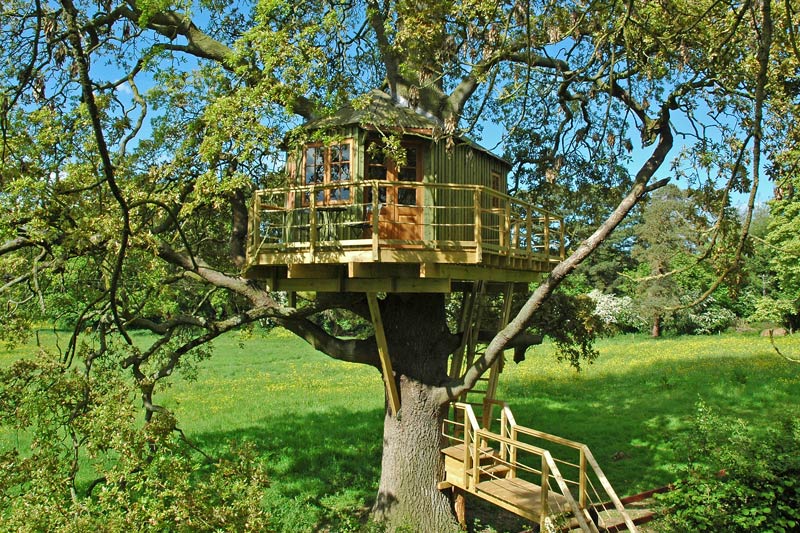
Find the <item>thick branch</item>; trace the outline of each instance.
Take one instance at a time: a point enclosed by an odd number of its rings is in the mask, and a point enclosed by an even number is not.
[[[660,140],[653,153],[637,174],[633,187],[602,225],[589,237],[565,260],[557,265],[546,279],[534,292],[513,320],[495,336],[488,346],[486,350],[462,376],[434,392],[439,403],[444,404],[457,398],[474,387],[480,377],[501,357],[503,352],[515,338],[524,332],[527,326],[542,305],[564,279],[592,254],[624,219],[648,191],[648,182],[662,164],[673,145],[673,139],[669,123],[669,108],[665,105],[659,120],[659,128]]]
[[[306,341],[315,349],[335,359],[344,361],[369,365],[380,369],[377,345],[374,337],[364,340],[352,339],[348,340],[340,339],[329,334],[320,327],[307,320],[277,320],[281,325]]]
[[[28,238],[24,237],[18,237],[7,241],[4,243],[0,244],[0,256],[10,253],[23,248],[35,246],[36,244]]]
[[[210,267],[200,258],[191,258],[172,249],[168,244],[161,242],[158,247],[158,255],[166,261],[187,271],[195,274],[205,281],[215,286],[228,289],[245,297],[255,305],[278,306],[267,292],[258,288],[247,280],[240,277],[230,276]]]

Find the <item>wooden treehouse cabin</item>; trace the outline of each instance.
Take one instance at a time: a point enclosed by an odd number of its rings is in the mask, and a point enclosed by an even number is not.
[[[564,257],[563,219],[531,204],[508,195],[506,179],[510,163],[466,139],[440,140],[441,128],[437,122],[409,108],[396,105],[388,94],[375,90],[365,97],[363,106],[347,106],[333,116],[308,123],[300,129],[306,138],[324,139],[289,147],[285,183],[254,194],[245,276],[265,280],[272,290],[339,292],[451,292],[454,283],[479,280],[504,283],[536,281]],[[405,161],[394,161],[385,143],[388,137],[401,146]]]
[[[390,408],[396,414],[401,409],[376,293],[463,292],[460,326],[463,342],[450,361],[450,376],[457,377],[475,360],[488,292],[504,292],[501,326],[509,323],[513,290],[539,280],[564,258],[563,218],[508,194],[506,177],[512,165],[466,138],[443,138],[439,122],[405,106],[399,105],[387,94],[375,90],[334,115],[305,124],[292,136],[302,141],[288,144],[286,173],[276,186],[255,192],[250,219],[245,277],[262,280],[273,291],[363,292],[367,295]],[[509,423],[510,409],[493,399],[503,364],[502,357],[478,386],[453,404],[453,420],[442,438],[451,444],[442,450],[447,475],[441,486],[471,493],[542,524],[557,515],[574,517],[564,522],[587,531],[616,530],[597,520],[598,512],[588,506],[584,458],[576,482],[581,491],[573,498],[567,485],[547,451],[517,439],[530,430]],[[527,467],[516,459],[524,451],[539,455],[539,469]],[[490,431],[496,407],[501,411],[504,430],[496,434]],[[621,503],[613,496],[614,511],[620,511]],[[635,526],[627,516],[624,525],[635,531]]]

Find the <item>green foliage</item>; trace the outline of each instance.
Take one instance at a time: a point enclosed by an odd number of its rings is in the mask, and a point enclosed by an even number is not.
[[[135,531],[169,530],[174,531],[264,531],[269,525],[268,517],[260,503],[267,482],[265,470],[252,445],[233,445],[216,459],[200,457],[176,429],[176,419],[167,411],[160,411],[147,423],[141,424],[131,382],[111,367],[78,370],[64,367],[59,359],[43,351],[35,358],[21,359],[0,372],[0,432],[12,431],[24,437],[11,449],[5,449],[0,457],[0,522],[3,530],[84,532],[90,530]]]
[[[800,425],[795,418],[788,418],[780,428],[765,434],[755,434],[743,420],[724,419],[702,401],[698,404],[692,430],[685,439],[683,451],[687,457],[688,463],[673,491],[665,495],[661,501],[668,507],[667,523],[671,531],[746,532],[757,531],[783,533],[800,530],[800,457],[796,454],[800,443]]]
[[[593,342],[606,331],[604,324],[594,312],[595,304],[591,299],[585,296],[571,296],[556,291],[544,304],[533,329],[551,339],[557,348],[557,357],[559,361],[567,361],[575,370],[580,370],[582,362],[591,364],[599,354]]]
[[[757,308],[754,319],[759,320],[767,320],[776,324],[797,326],[800,322],[800,262],[800,200],[795,192],[797,178],[793,176],[782,183],[779,190],[780,196],[770,203],[770,218],[765,241],[769,246],[769,264],[776,283],[769,294],[764,294]]]

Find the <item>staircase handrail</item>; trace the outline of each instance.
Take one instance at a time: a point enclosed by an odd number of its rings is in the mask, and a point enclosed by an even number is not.
[[[556,462],[548,450],[503,436],[485,429],[477,429],[475,432],[474,449],[473,453],[475,457],[479,453],[478,446],[478,439],[484,439],[498,442],[541,457],[543,462],[543,467],[541,471],[542,517],[541,524],[544,528],[544,520],[548,505],[549,478],[552,477],[556,482],[574,517],[583,531],[589,531],[593,533],[598,533],[597,527],[591,522],[587,522],[582,509],[578,505],[558,468]],[[477,486],[480,476],[480,466],[476,461],[472,466],[472,483]]]
[[[595,475],[600,482],[614,508],[619,512],[629,530],[636,533],[638,530],[625,509],[621,501],[594,457],[587,445],[548,433],[517,424],[510,408],[506,402],[493,399],[486,399],[485,404],[491,404],[500,406],[502,410],[501,419],[501,433],[505,433],[507,426],[510,430],[509,437],[517,441],[517,434],[524,434],[575,449],[581,454],[579,469],[579,498],[582,509],[586,507],[586,480],[587,476],[585,466],[586,462],[591,467]],[[503,454],[501,448],[501,458],[505,458]]]
[[[596,476],[605,490],[615,508],[620,514],[630,532],[637,533],[638,529],[624,507],[620,499],[616,493],[588,447],[584,445],[582,452],[587,461],[592,468]]]

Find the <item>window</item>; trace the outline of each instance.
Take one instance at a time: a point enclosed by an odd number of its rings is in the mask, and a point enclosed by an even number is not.
[[[315,203],[325,205],[348,203],[351,198],[351,190],[349,186],[352,179],[352,149],[349,140],[328,146],[318,145],[310,145],[306,147],[304,158],[304,185],[320,185],[327,186],[316,191],[315,198]],[[310,193],[306,193],[303,200],[305,205],[309,202]],[[349,185],[344,187],[327,187],[330,185]]]
[[[403,144],[406,151],[406,164],[399,168],[390,158],[386,158],[380,149],[378,143],[372,143],[367,149],[366,166],[366,179],[396,182],[409,182],[413,183],[421,181],[422,177],[421,170],[421,149],[417,146]],[[379,203],[389,203],[406,206],[415,206],[419,204],[418,193],[421,189],[417,187],[388,187],[382,186],[378,188]],[[365,202],[369,204],[372,200],[372,190],[368,187],[365,191]]]
[[[491,171],[491,187],[494,191],[501,192],[505,192],[501,187],[501,181],[502,177],[497,171]],[[492,208],[499,208],[501,203],[499,197],[492,195],[491,199]]]

